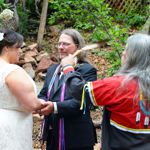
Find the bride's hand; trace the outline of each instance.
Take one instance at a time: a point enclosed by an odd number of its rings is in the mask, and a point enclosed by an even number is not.
[[[48,115],[54,111],[54,106],[53,102],[49,101],[45,102],[47,103],[47,106],[41,109],[41,114],[44,115]]]

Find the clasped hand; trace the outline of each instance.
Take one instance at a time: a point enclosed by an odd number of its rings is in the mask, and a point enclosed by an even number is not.
[[[54,106],[53,102],[49,101],[45,101],[40,99],[42,106],[41,108],[34,112],[34,113],[38,113],[40,115],[48,115],[54,111]]]
[[[34,112],[35,113],[37,113],[41,115],[48,115],[53,112],[54,112],[54,106],[53,102],[49,101],[45,101],[41,99],[39,99],[41,102],[41,108]],[[64,57],[61,61],[61,66],[63,67],[69,64],[70,65],[74,66],[77,62],[77,58],[70,54],[68,56]]]

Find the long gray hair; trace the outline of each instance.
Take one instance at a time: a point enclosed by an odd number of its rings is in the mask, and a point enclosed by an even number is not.
[[[66,29],[62,31],[61,34],[65,34],[71,37],[73,41],[77,46],[77,48],[78,50],[84,47],[85,45],[85,40],[84,39],[78,31],[74,29]],[[77,56],[79,61],[85,61],[89,62],[88,58],[87,57],[87,51],[84,51],[82,52]]]
[[[118,73],[119,74],[124,75],[126,76],[125,81],[125,82],[129,82],[130,80],[135,79],[138,81],[139,86],[139,90],[142,90],[143,93],[148,99],[150,103],[150,37],[149,35],[137,33],[137,34],[130,36],[127,41],[126,49],[127,55],[125,63],[121,68]],[[137,96],[139,95],[139,91],[137,91]]]

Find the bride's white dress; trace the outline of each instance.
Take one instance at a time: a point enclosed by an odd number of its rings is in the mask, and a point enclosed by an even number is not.
[[[32,127],[33,123],[32,118],[32,114],[26,111],[21,104],[17,101],[16,97],[12,94],[5,83],[5,79],[9,73],[20,67],[18,66],[13,64],[9,64],[2,68],[0,70],[0,150],[33,150],[32,145]],[[34,87],[36,87],[32,79],[31,82],[32,82]],[[20,85],[20,90],[24,90],[23,89]]]

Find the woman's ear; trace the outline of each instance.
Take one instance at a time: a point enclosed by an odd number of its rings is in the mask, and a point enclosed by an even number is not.
[[[79,50],[80,49],[78,44],[74,44],[76,45],[76,50]]]
[[[125,49],[122,53],[121,60],[121,64],[124,65],[126,61],[127,53],[127,51]]]

